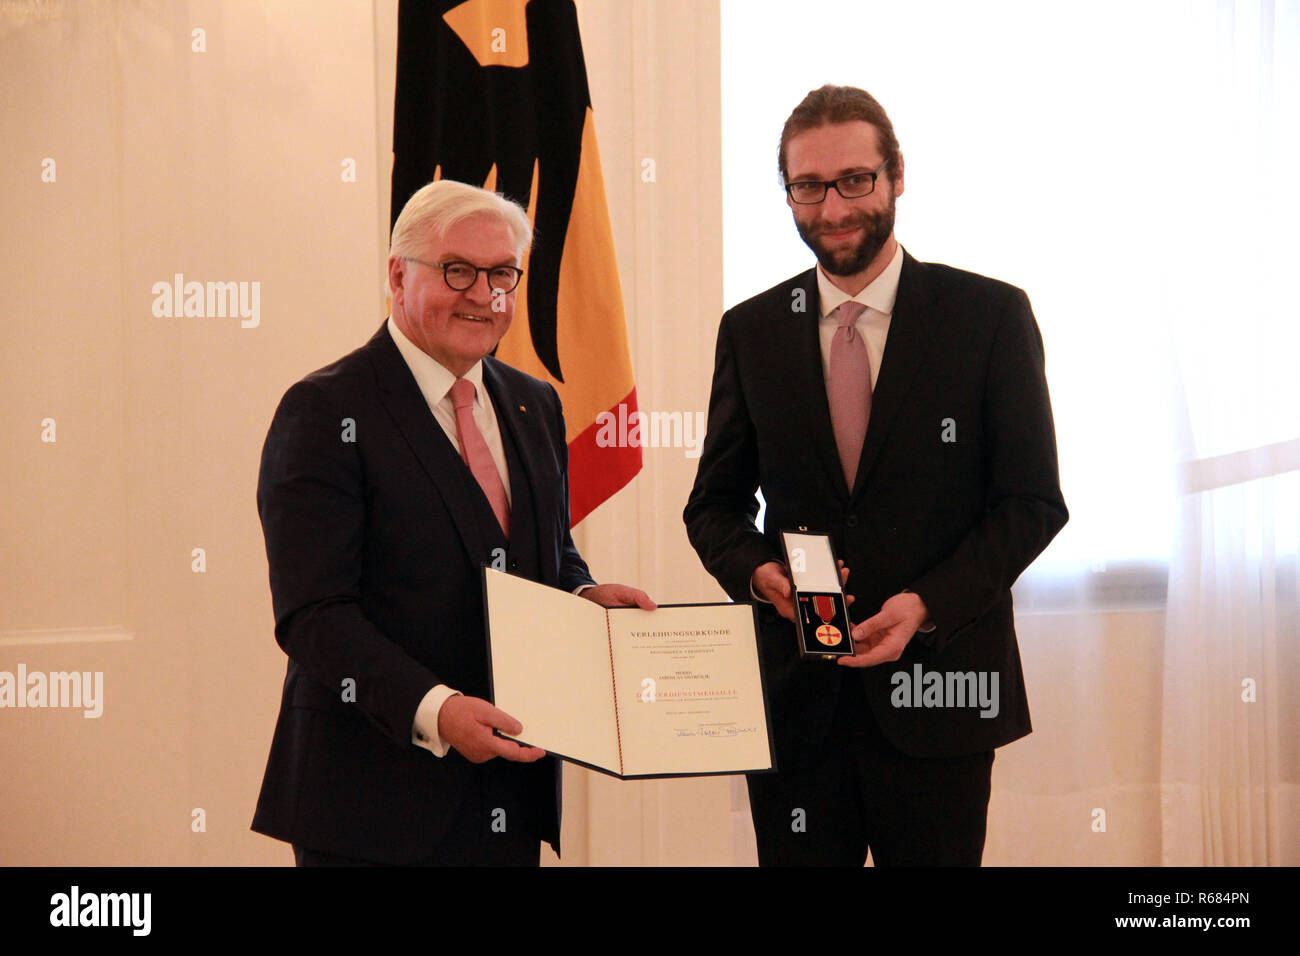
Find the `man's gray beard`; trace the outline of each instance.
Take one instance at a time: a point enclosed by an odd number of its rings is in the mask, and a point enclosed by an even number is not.
[[[796,225],[801,238],[815,254],[824,271],[829,275],[850,276],[863,272],[880,252],[892,234],[895,220],[894,200],[892,196],[888,209],[878,215],[861,213],[838,225],[839,228],[864,227],[864,236],[856,248],[838,258],[832,252],[821,245],[819,236],[812,236],[796,219]]]

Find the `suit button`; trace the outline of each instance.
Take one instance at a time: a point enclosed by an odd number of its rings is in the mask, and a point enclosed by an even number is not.
[[[846,525],[851,528],[856,527],[858,523],[858,519],[856,515],[849,515],[846,520]]]

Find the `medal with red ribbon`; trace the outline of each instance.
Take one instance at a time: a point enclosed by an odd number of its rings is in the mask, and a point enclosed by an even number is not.
[[[842,640],[842,632],[830,623],[835,615],[835,607],[833,595],[813,595],[813,602],[816,613],[823,623],[815,631],[816,638],[826,646],[837,646]]]

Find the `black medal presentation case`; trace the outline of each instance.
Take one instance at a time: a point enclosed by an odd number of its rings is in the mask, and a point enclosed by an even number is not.
[[[827,534],[811,533],[802,527],[796,531],[782,531],[781,535],[794,590],[794,606],[801,659],[832,660],[854,654],[850,620],[831,539]]]

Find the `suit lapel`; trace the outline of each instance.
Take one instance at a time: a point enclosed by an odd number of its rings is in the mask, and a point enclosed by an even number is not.
[[[925,267],[904,251],[904,258],[895,305],[891,318],[882,362],[873,394],[871,412],[853,495],[855,499],[862,495],[887,435],[895,423],[899,410],[932,341],[936,320],[931,304],[934,294],[927,280]]]
[[[474,565],[487,561],[486,538],[475,517],[477,513],[464,464],[431,411],[410,370],[384,324],[367,345],[374,367],[381,400],[442,499]]]
[[[549,543],[559,540],[553,512],[545,498],[555,490],[546,488],[536,474],[536,463],[545,460],[543,456],[554,454],[552,449],[539,447],[539,423],[533,419],[544,411],[538,407],[530,407],[526,398],[512,390],[499,371],[497,360],[486,356],[483,361],[484,382],[491,396],[498,423],[513,441],[522,472],[519,477],[528,482],[533,501],[533,510],[537,526],[539,555],[543,581],[552,581],[558,578],[557,555]],[[512,473],[512,482],[517,480]]]
[[[808,388],[787,390],[784,400],[790,403],[795,435],[809,437],[822,467],[830,477],[834,488],[841,501],[848,501],[849,490],[844,478],[832,427],[821,351],[819,328],[820,301],[815,268],[799,279],[804,293],[804,301],[813,305],[803,313],[793,313],[797,321],[783,324],[792,331],[783,349],[784,354],[794,358],[793,381],[810,383]]]

